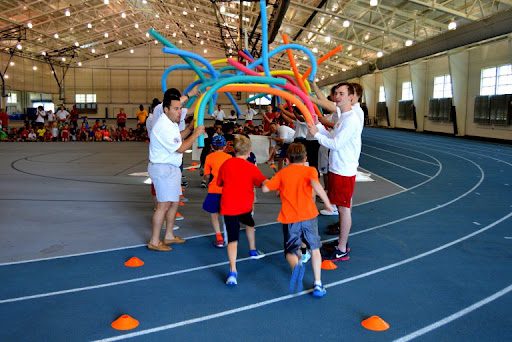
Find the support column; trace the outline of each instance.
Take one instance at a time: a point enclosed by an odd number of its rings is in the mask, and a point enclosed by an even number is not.
[[[363,96],[368,109],[368,116],[374,123],[376,119],[376,105],[377,101],[376,101],[375,78],[375,74],[367,75],[360,78],[360,83],[363,88]]]
[[[456,120],[458,133],[457,136],[464,136],[466,127],[467,109],[468,82],[469,76],[469,53],[466,49],[462,51],[449,55],[449,66],[451,78],[452,92],[452,102],[456,110]]]
[[[421,133],[424,129],[425,116],[427,115],[427,102],[428,96],[426,87],[427,83],[427,64],[425,61],[421,61],[421,62],[410,64],[410,72],[412,87],[414,104],[416,109],[416,113],[417,131]]]
[[[383,81],[385,90],[386,100],[386,105],[388,109],[390,128],[394,128],[396,121],[396,112],[397,102],[396,93],[397,71],[396,67],[391,69],[383,71]]]

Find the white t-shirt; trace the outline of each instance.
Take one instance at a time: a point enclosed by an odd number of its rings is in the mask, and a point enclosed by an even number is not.
[[[62,121],[66,120],[66,118],[71,114],[68,111],[64,110],[58,110],[56,114],[59,120]]]
[[[361,107],[359,102],[358,102],[352,106],[352,110],[357,114],[360,120],[362,125],[364,126],[364,112]]]
[[[217,110],[213,112],[212,116],[217,120],[219,121],[223,121],[225,117],[225,114],[223,110],[221,109],[222,110]]]
[[[45,119],[44,118],[46,115],[47,114],[43,111],[45,110],[41,111],[38,110],[36,114],[36,118],[35,122],[40,123],[44,123]]]
[[[257,114],[255,110],[251,108],[250,108],[246,111],[245,115],[245,119],[246,121],[251,120],[253,120],[254,115],[256,115]]]
[[[55,121],[56,117],[54,113],[51,110],[50,113],[49,111],[47,115],[48,121],[48,122],[52,122]]]
[[[150,134],[149,157],[150,162],[161,164],[170,164],[178,168],[182,163],[183,154],[178,152],[177,149],[181,146],[182,142],[178,124],[172,121],[165,115],[160,115],[154,124]]]
[[[279,126],[279,127],[277,132],[280,139],[283,139],[283,143],[284,143],[288,144],[293,142],[295,134],[295,130],[287,126],[283,125]]]
[[[150,135],[153,127],[157,121],[159,117],[163,114],[163,107],[161,103],[160,102],[153,110],[153,111],[148,117],[146,121],[146,128],[148,132],[148,135]]]

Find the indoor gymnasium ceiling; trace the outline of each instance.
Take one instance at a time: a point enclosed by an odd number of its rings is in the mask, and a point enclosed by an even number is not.
[[[248,1],[168,0],[22,0],[0,0],[0,46],[5,52],[60,64],[75,66],[80,62],[100,58],[147,44],[154,44],[153,39],[145,34],[152,26],[180,48],[202,52],[206,48],[219,48],[227,57],[241,45],[258,57],[261,46],[261,38],[259,2]],[[338,45],[343,45],[343,51],[319,67],[318,78],[324,78],[355,67],[359,64],[373,61],[377,58],[447,31],[450,23],[459,27],[510,9],[512,1],[464,0],[443,1],[429,0],[400,1],[338,0],[271,0],[266,2],[269,21],[269,35],[275,37],[270,49],[282,44],[281,34],[286,32],[291,41],[309,47],[320,57]],[[274,67],[289,67],[287,55],[279,55],[271,60]],[[303,72],[308,63],[303,54],[296,53],[296,59]],[[243,32],[241,40],[239,32]]]

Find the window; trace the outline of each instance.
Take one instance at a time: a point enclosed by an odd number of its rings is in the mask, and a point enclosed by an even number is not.
[[[434,78],[433,98],[451,98],[452,96],[451,79],[450,75],[442,75],[444,76],[439,76]]]
[[[402,85],[402,96],[401,100],[404,101],[406,101],[413,100],[412,85],[412,83],[410,82],[403,82]]]
[[[266,105],[270,105],[271,103],[271,97],[270,95],[266,95],[255,99],[250,102],[250,103],[255,104],[259,106]],[[256,96],[258,94],[249,94],[249,98]]]
[[[7,103],[10,104],[16,104],[18,103],[17,98],[17,93],[10,93],[8,94]]]
[[[384,86],[380,86],[379,89],[379,101],[377,102],[386,102],[386,98],[385,93]]]
[[[480,95],[482,96],[489,95],[493,95],[512,94],[512,64],[495,67],[487,68],[481,70]]]
[[[75,97],[75,102],[78,103],[96,103],[96,94],[76,94]]]

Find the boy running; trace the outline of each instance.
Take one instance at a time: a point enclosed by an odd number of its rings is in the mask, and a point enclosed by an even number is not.
[[[203,209],[209,213],[210,213],[212,225],[215,231],[216,239],[214,243],[214,247],[222,248],[225,246],[224,239],[220,230],[219,216],[222,190],[222,187],[217,185],[217,178],[220,168],[226,160],[232,158],[232,156],[224,152],[226,145],[226,139],[221,135],[217,135],[212,138],[211,142],[211,146],[214,152],[210,153],[206,158],[205,163],[203,181],[206,185],[209,181],[208,192],[203,204]]]
[[[323,201],[327,210],[331,210],[332,206],[323,188],[319,182],[316,169],[305,165],[307,159],[304,144],[294,143],[288,147],[287,155],[290,165],[277,172],[273,178],[265,182],[262,188],[263,192],[278,190],[280,195],[282,206],[277,220],[283,224],[284,250],[287,260],[292,270],[290,285],[290,292],[302,292],[302,279],[304,275],[304,265],[300,262],[301,258],[300,248],[303,239],[312,251],[312,265],[314,276],[314,283],[313,296],[322,297],[327,293],[321,282],[321,256],[319,248],[321,247],[317,221],[318,211],[314,202],[313,189]]]
[[[236,267],[237,249],[240,227],[240,223],[246,224],[246,234],[248,239],[250,251],[249,256],[254,259],[258,259],[265,256],[255,248],[255,224],[252,214],[254,198],[254,187],[261,187],[261,185],[266,178],[257,167],[246,160],[249,156],[251,151],[251,142],[249,138],[241,135],[237,135],[234,142],[235,158],[227,159],[219,170],[217,185],[223,187],[221,199],[221,213],[224,217],[228,238],[228,245],[227,249],[230,267],[230,270],[226,282],[227,285],[232,286],[237,285],[237,271]]]

